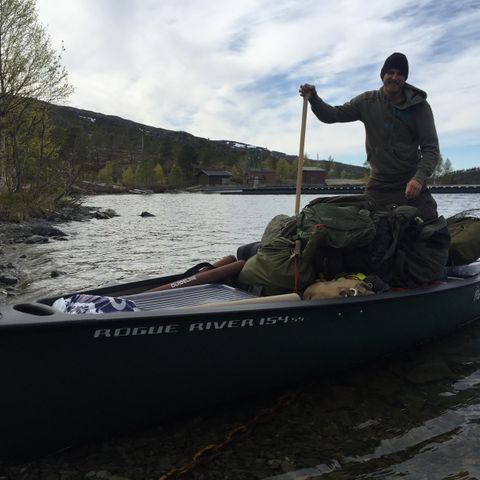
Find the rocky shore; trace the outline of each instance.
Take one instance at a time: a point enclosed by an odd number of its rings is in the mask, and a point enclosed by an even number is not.
[[[118,215],[111,209],[101,209],[94,207],[73,205],[52,213],[40,219],[16,223],[10,222],[0,222],[0,303],[5,297],[14,295],[21,286],[22,272],[18,260],[23,258],[20,247],[21,244],[41,244],[53,241],[65,241],[69,238],[58,225],[64,223],[72,221],[87,221],[94,218],[101,219],[108,219]],[[52,277],[56,272],[52,271]]]

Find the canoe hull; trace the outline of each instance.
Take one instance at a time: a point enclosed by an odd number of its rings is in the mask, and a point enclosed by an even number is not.
[[[0,398],[0,460],[15,461],[111,434],[158,423],[172,417],[264,390],[298,383],[304,379],[344,369],[445,334],[480,318],[480,279],[478,275],[462,281],[408,292],[336,300],[282,302],[277,304],[224,306],[205,309],[106,315],[87,315],[66,321],[64,314],[45,316],[39,319],[9,307],[2,310],[4,324],[0,328],[0,367],[3,392]]]

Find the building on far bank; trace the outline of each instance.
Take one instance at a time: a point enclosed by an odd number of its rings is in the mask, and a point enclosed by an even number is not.
[[[316,167],[303,167],[302,178],[302,185],[311,185],[315,184],[320,185],[324,185],[327,174],[327,172],[325,169]]]
[[[230,183],[231,176],[232,176],[230,172],[226,171],[212,170],[201,170],[196,174],[197,180],[199,185],[206,185],[210,186],[219,185],[226,185]]]
[[[271,169],[250,168],[246,171],[244,179],[244,185],[251,187],[255,187],[263,185],[273,185],[277,184],[277,178],[275,170]]]

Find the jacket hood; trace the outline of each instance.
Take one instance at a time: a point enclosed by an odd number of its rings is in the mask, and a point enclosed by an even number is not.
[[[401,110],[411,107],[411,106],[419,104],[426,101],[427,96],[426,92],[410,84],[405,83],[403,89],[405,97],[405,102],[401,104],[396,104],[395,107]],[[384,96],[383,90],[383,86],[380,90],[380,94]]]
[[[406,100],[403,104],[398,106],[398,108],[404,109],[423,102],[426,101],[427,96],[426,92],[412,85],[405,83],[404,86],[404,92]]]

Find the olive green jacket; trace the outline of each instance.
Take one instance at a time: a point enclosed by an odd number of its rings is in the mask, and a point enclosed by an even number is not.
[[[414,86],[405,83],[404,87],[405,103],[398,105],[390,103],[381,89],[363,93],[341,106],[330,106],[316,95],[309,99],[313,113],[324,123],[349,122],[360,120],[365,124],[367,160],[371,168],[371,179],[383,182],[407,182],[413,178],[423,184],[432,173],[439,159],[439,145],[432,112],[430,106],[426,100],[427,94]]]

